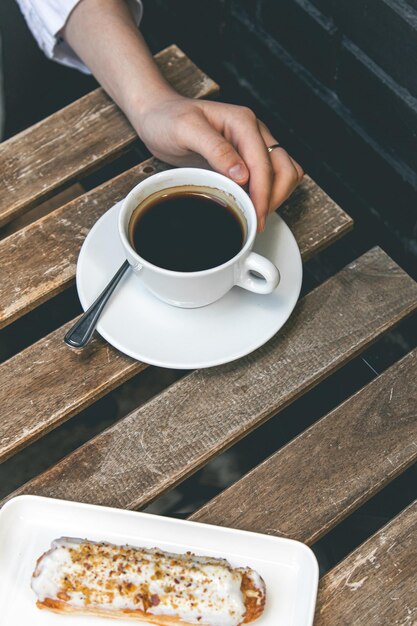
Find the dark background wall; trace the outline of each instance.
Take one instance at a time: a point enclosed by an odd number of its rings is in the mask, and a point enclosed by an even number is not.
[[[174,41],[221,84],[223,98],[251,105],[307,170],[356,220],[358,227],[364,229],[409,271],[415,274],[417,263],[417,0],[144,0],[145,14],[142,29],[154,51]],[[7,113],[6,136],[13,134],[73,100],[95,86],[95,80],[46,60],[32,39],[14,0],[3,0],[0,4],[0,25],[3,41]]]
[[[251,104],[301,162],[306,170],[356,219],[357,225],[372,235],[411,272],[416,272],[417,257],[417,0],[285,0],[155,0],[146,6],[147,28],[156,42],[169,42],[173,37],[198,62],[222,84],[224,96]]]
[[[0,32],[3,56],[3,65],[6,113],[5,138],[9,137],[38,121],[97,86],[94,79],[81,73],[62,66],[48,60],[39,49],[28,28],[15,0],[0,0]]]

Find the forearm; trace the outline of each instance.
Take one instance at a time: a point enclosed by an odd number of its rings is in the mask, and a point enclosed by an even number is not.
[[[126,3],[122,0],[81,0],[70,15],[63,32],[64,38],[88,67],[109,95],[120,107],[136,126],[142,109],[164,97],[168,97],[174,93],[159,71],[147,46],[137,27]]]

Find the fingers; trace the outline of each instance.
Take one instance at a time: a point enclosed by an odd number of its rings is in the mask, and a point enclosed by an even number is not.
[[[183,149],[192,151],[202,156],[209,164],[213,169],[231,178],[240,185],[247,183],[249,176],[248,170],[242,157],[228,140],[215,128],[211,125],[205,116],[196,114],[188,117],[183,124],[179,124],[179,130],[181,145]]]
[[[262,231],[265,225],[265,221],[269,211],[273,179],[273,169],[265,143],[259,129],[255,115],[250,110],[243,107],[236,107],[227,122],[225,130],[226,136],[229,136],[243,158],[249,172],[249,187],[250,195],[255,207],[258,219],[258,230]]]
[[[289,155],[289,157],[291,161],[297,172],[298,177],[299,181],[299,183],[304,176],[304,171],[300,165]]]
[[[277,143],[267,127],[257,119],[254,113],[245,107],[202,101],[193,103],[192,111],[178,117],[176,121],[176,134],[177,145],[189,156],[190,152],[208,163],[215,170],[231,178],[242,185],[249,181],[249,191],[257,213],[258,221],[258,230],[263,231],[267,214],[282,204],[292,192],[303,176],[302,167],[282,148],[274,149],[270,154],[266,147]]]
[[[274,172],[274,179],[269,210],[272,211],[279,207],[291,194],[302,178],[304,173],[300,165],[293,159],[292,159],[284,149],[280,147],[273,150],[270,154],[271,161]],[[259,126],[265,145],[269,146],[278,142],[272,135],[267,127],[259,120]]]

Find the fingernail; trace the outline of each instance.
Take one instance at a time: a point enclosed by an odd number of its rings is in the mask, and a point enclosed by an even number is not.
[[[241,180],[245,178],[246,176],[246,172],[244,167],[242,164],[239,164],[235,165],[229,169],[229,176],[234,179],[237,180]]]

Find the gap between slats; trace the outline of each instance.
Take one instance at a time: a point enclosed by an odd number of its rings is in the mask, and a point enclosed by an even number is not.
[[[0,240],[9,236],[24,228],[60,207],[68,203],[84,194],[85,190],[79,182],[76,182],[61,192],[53,196],[48,200],[41,203],[6,225],[0,229]]]

